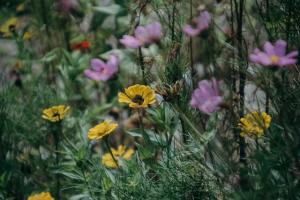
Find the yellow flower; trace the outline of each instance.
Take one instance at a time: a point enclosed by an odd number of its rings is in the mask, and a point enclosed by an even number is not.
[[[109,120],[105,120],[104,122],[100,123],[94,127],[90,129],[89,128],[88,137],[90,140],[99,139],[100,139],[105,136],[109,134],[113,131],[118,127],[118,124],[115,123]]]
[[[247,135],[251,136],[255,135],[258,137],[262,136],[267,128],[269,128],[271,121],[271,116],[269,115],[265,112],[260,113],[256,112],[253,112],[249,113],[242,118],[240,120],[239,126],[241,130],[240,134],[243,138],[244,137]]]
[[[23,40],[27,41],[31,40],[32,36],[33,36],[32,32],[26,31],[23,35]]]
[[[49,192],[43,192],[41,193],[29,196],[27,199],[28,200],[54,200],[54,199]]]
[[[155,96],[155,92],[148,86],[136,84],[125,89],[124,94],[123,92],[119,92],[118,95],[118,99],[120,103],[125,103],[129,104],[129,107],[134,108],[146,108],[151,104],[152,104],[156,102]]]
[[[117,160],[121,158],[125,160],[129,160],[132,156],[134,153],[134,149],[130,148],[126,150],[126,147],[124,145],[120,145],[117,149],[112,148],[111,150],[113,155],[115,158]],[[105,153],[102,157],[102,164],[109,168],[117,168],[118,166],[116,162],[114,160],[111,154],[109,153]]]
[[[42,118],[43,118],[52,122],[57,122],[62,120],[69,111],[70,107],[69,106],[61,105],[57,105],[59,106],[54,106],[50,108],[44,109],[43,112]]]
[[[13,17],[9,19],[3,23],[0,27],[0,32],[3,37],[8,37],[12,36],[12,34],[11,30],[16,28],[19,24],[19,22],[17,18],[15,17]]]

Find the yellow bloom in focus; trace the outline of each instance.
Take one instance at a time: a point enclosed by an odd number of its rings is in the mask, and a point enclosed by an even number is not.
[[[90,129],[89,128],[88,137],[90,140],[99,139],[100,139],[105,136],[109,134],[115,130],[118,126],[119,125],[109,120],[105,120],[105,121],[101,123]]]
[[[134,108],[146,108],[151,104],[152,104],[156,102],[155,96],[155,92],[148,86],[136,84],[125,89],[124,94],[123,92],[119,92],[118,95],[118,99],[120,103],[125,103],[129,104],[129,107]]]
[[[111,150],[113,155],[117,161],[118,163],[118,159],[123,158],[121,159],[128,160],[132,157],[132,156],[134,153],[134,149],[130,148],[126,150],[126,147],[124,145],[120,145],[117,149],[112,148]],[[109,168],[117,168],[118,166],[116,162],[114,160],[110,153],[105,153],[102,157],[102,164]]]
[[[15,17],[13,17],[9,19],[3,23],[0,27],[0,34],[4,37],[8,37],[12,36],[12,30],[16,28],[19,24],[19,22],[17,18]]]
[[[43,118],[52,122],[57,122],[62,120],[69,111],[70,107],[69,106],[61,105],[57,105],[59,106],[54,106],[50,108],[44,109],[43,112],[42,118]]]
[[[260,113],[256,112],[252,112],[250,113],[249,113],[242,118],[240,120],[239,126],[241,130],[240,134],[243,138],[244,137],[247,135],[251,136],[255,135],[258,137],[262,136],[264,132],[267,128],[269,128],[271,120],[271,116],[269,115],[265,112]]]
[[[29,196],[27,199],[28,200],[54,200],[54,199],[49,192],[43,192],[41,193]]]

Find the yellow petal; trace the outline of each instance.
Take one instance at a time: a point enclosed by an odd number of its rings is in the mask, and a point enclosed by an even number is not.
[[[131,148],[129,149],[128,149],[122,157],[126,160],[129,160],[131,158],[135,151]]]
[[[132,100],[125,94],[121,92],[119,92],[118,95],[118,101],[121,103],[128,103],[129,104]]]
[[[105,153],[102,157],[102,164],[109,168],[116,168],[118,167],[111,155],[110,153]]]

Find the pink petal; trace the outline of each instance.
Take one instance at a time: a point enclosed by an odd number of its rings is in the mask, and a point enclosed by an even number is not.
[[[149,34],[145,27],[139,26],[135,29],[135,34],[134,34],[136,39],[140,41],[141,44],[143,44],[149,40]]]
[[[203,105],[199,106],[199,110],[200,110],[205,113],[210,114],[214,112],[219,109],[219,105],[221,104],[223,100],[222,97],[218,96],[216,97],[214,97],[207,100]]]
[[[286,55],[286,57],[291,58],[297,57],[298,55],[298,51],[294,51],[290,52],[290,53]]]
[[[161,24],[159,22],[155,22],[146,26],[146,30],[148,33],[150,38],[148,39],[151,39],[153,41],[159,40],[162,36],[161,28]]]
[[[287,44],[284,40],[277,40],[274,46],[274,51],[277,56],[284,56],[286,52],[286,48]]]
[[[125,47],[130,48],[137,48],[141,46],[141,42],[139,40],[132,36],[126,35],[124,35],[122,39],[120,41]]]
[[[84,71],[84,74],[87,78],[98,81],[101,80],[99,74],[89,69],[88,69]]]
[[[264,46],[263,47],[264,51],[270,56],[275,54],[274,50],[274,46],[269,42],[265,42]]]
[[[254,63],[258,63],[259,57],[255,54],[250,54],[249,56],[249,60]]]
[[[107,66],[106,65],[102,60],[101,60],[96,58],[91,60],[91,64],[90,64],[92,69],[99,72],[100,71]]]
[[[257,54],[258,58],[258,62],[257,60],[258,63],[263,65],[265,66],[269,66],[273,63],[272,62],[270,58],[270,56],[263,52],[261,52]]]
[[[110,54],[110,56],[107,63],[107,68],[111,73],[112,75],[118,71],[118,67],[119,61],[117,56],[112,54],[111,56]]]
[[[199,34],[201,30],[200,30],[196,28],[194,28],[190,25],[185,25],[183,29],[183,32],[187,35],[191,37],[193,37]]]
[[[277,65],[281,67],[287,66],[289,65],[293,65],[297,63],[297,60],[292,58],[285,57],[281,57],[278,62]]]
[[[219,108],[219,104],[223,101],[221,96],[220,98],[219,93],[219,84],[222,83],[218,81],[214,78],[211,79],[213,80],[203,80],[198,83],[198,88],[193,92],[190,104],[193,108],[197,108],[203,112],[210,114],[209,113],[213,112]]]

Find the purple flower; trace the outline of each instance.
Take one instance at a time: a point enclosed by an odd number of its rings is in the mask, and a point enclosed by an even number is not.
[[[138,48],[140,47],[149,45],[158,41],[159,41],[162,36],[161,26],[159,22],[155,22],[153,23],[148,25],[144,27],[143,26],[139,26],[135,29],[134,36],[124,35],[122,39],[120,39],[120,42],[125,46],[128,48]]]
[[[223,98],[220,96],[219,87],[220,83],[221,85],[221,81],[217,81],[214,77],[212,80],[203,80],[198,83],[198,88],[194,90],[190,103],[190,105],[194,108],[196,108],[205,113],[209,114],[214,112],[219,109],[220,104],[223,102]]]
[[[197,36],[198,35],[203,31],[207,29],[208,29],[209,25],[211,21],[211,16],[209,12],[207,11],[202,11],[197,18],[193,19],[192,23],[196,26],[189,25],[185,25],[183,29],[183,32],[187,35],[191,37]]]
[[[62,12],[68,12],[75,8],[76,4],[77,4],[76,0],[56,0],[56,4],[55,5],[57,9],[58,10]]]
[[[84,73],[84,75],[90,79],[98,81],[106,81],[110,79],[118,70],[118,67],[119,61],[117,56],[112,54],[112,55],[109,56],[109,58],[106,63],[99,59],[95,58],[91,60],[91,66],[90,68],[85,70]]]
[[[286,56],[286,49],[287,43],[283,40],[277,40],[273,46],[270,42],[265,42],[264,46],[263,47],[263,51],[260,51],[260,50],[256,48],[252,54],[250,54],[249,59],[251,62],[265,66],[277,66],[282,67],[295,64],[297,63],[297,59],[296,58],[298,54],[298,51],[293,51],[289,53]]]

